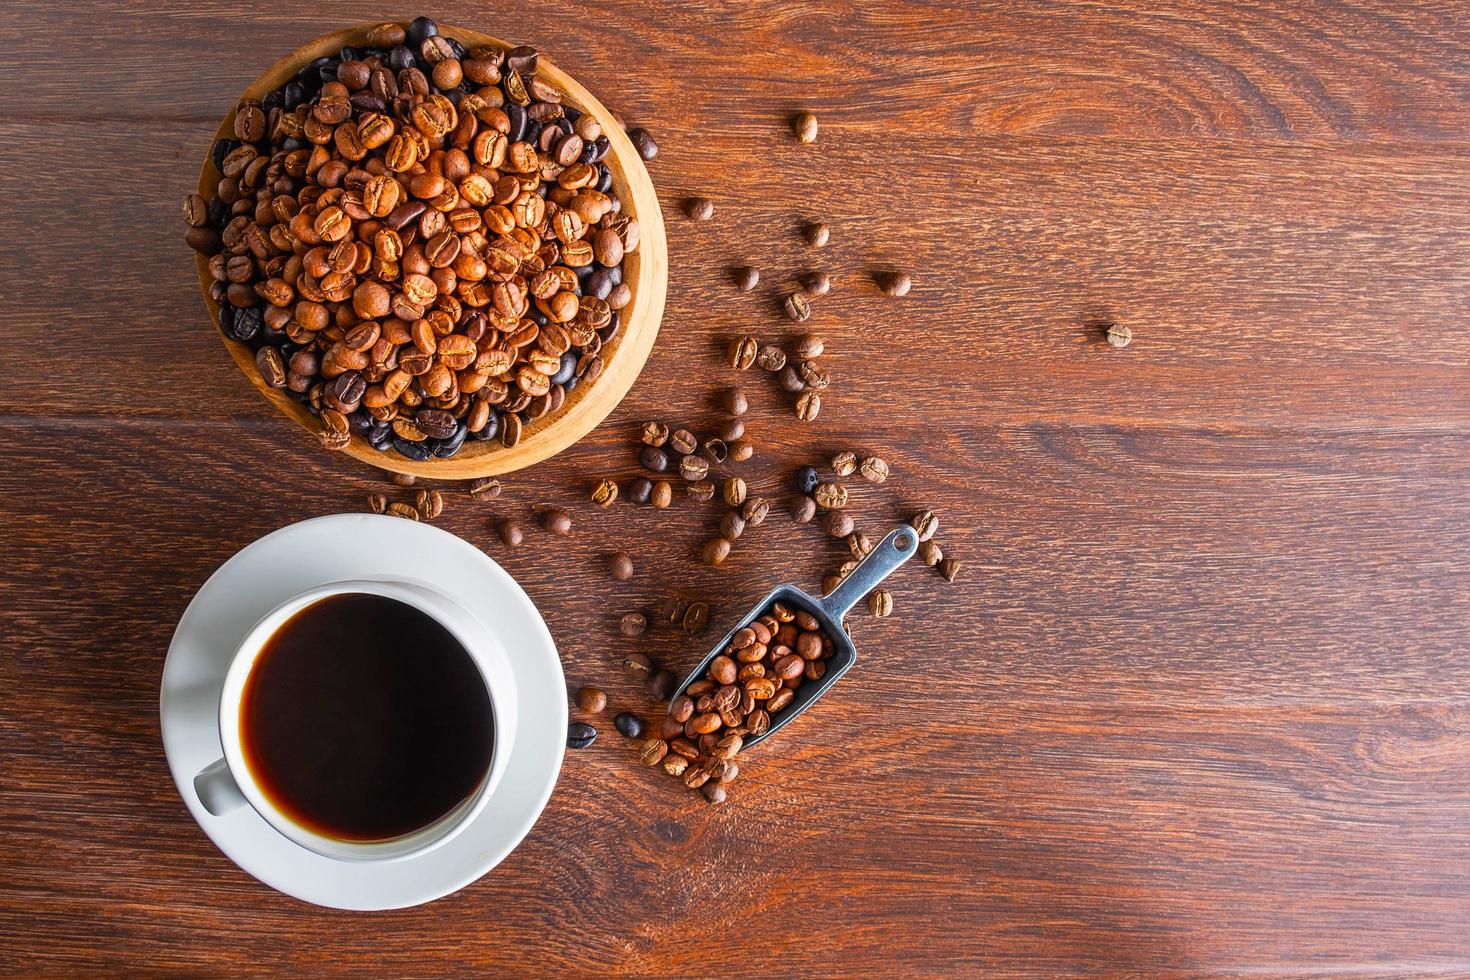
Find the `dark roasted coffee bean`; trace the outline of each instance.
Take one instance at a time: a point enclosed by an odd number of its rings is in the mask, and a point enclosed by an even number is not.
[[[823,517],[823,527],[830,536],[837,538],[845,538],[853,532],[854,521],[844,510],[828,510]]]
[[[798,373],[803,383],[807,389],[820,391],[829,387],[831,379],[829,372],[815,361],[803,361],[797,367]]]
[[[592,745],[597,736],[597,731],[592,725],[581,722],[569,723],[567,741],[567,747],[573,749],[582,749]]]
[[[642,159],[646,161],[654,159],[658,154],[658,146],[646,129],[639,127],[628,131],[627,135]]]
[[[685,213],[691,220],[700,221],[706,221],[712,218],[715,210],[713,202],[708,198],[696,196],[686,200],[684,206]]]
[[[409,25],[406,32],[406,41],[409,46],[415,49],[419,48],[427,38],[439,35],[438,26],[434,21],[427,17],[420,16],[413,20]]]
[[[570,533],[572,526],[572,518],[568,512],[560,508],[547,508],[541,512],[540,519],[543,529],[551,533],[562,535]]]
[[[809,333],[799,337],[793,347],[793,354],[800,360],[806,361],[816,359],[824,353],[825,347],[824,339],[817,334]]]
[[[422,442],[408,441],[396,435],[392,439],[393,448],[401,455],[412,461],[426,461],[433,455],[431,449]]]
[[[789,364],[778,373],[778,381],[783,390],[793,394],[801,393],[805,389],[805,384],[794,365]]]
[[[793,520],[797,523],[808,523],[814,518],[817,511],[817,506],[814,500],[808,496],[801,496],[793,503],[790,513]]]
[[[646,469],[656,473],[666,472],[669,468],[669,457],[663,450],[651,445],[646,445],[639,451],[639,462]]]
[[[884,294],[893,297],[901,297],[907,295],[912,285],[912,279],[905,273],[889,273],[877,277],[880,287]]]
[[[786,365],[786,355],[780,348],[772,344],[768,344],[761,348],[756,361],[762,369],[771,372],[778,372]]]
[[[286,386],[286,369],[279,352],[276,348],[268,346],[262,346],[256,355],[255,360],[259,374],[263,382],[269,387],[278,389]]]
[[[658,700],[666,700],[672,695],[678,684],[678,678],[671,672],[667,670],[659,670],[654,674],[650,683],[650,691]]]
[[[727,445],[740,439],[744,436],[746,429],[744,421],[738,418],[729,418],[722,422],[718,431],[719,438],[724,441]]]
[[[738,387],[732,387],[723,390],[719,396],[719,403],[721,408],[730,415],[739,416],[745,414],[749,406],[744,391]]]
[[[632,559],[626,552],[618,551],[610,554],[607,558],[607,569],[614,579],[621,581],[625,581],[632,578],[634,573],[634,567]]]
[[[686,612],[682,623],[684,630],[688,633],[696,633],[704,629],[708,623],[709,607],[707,603],[701,601],[691,602]]]
[[[648,478],[639,477],[629,483],[626,489],[627,499],[634,504],[642,505],[650,503],[653,485]]]
[[[495,498],[501,493],[502,487],[499,480],[492,478],[484,478],[473,481],[470,485],[468,492],[473,500],[482,501]]]
[[[680,474],[685,480],[692,482],[702,481],[709,473],[709,461],[702,457],[690,454],[681,458],[679,466]]]
[[[627,712],[623,712],[616,715],[614,719],[615,728],[624,736],[630,738],[639,738],[643,731],[643,724],[637,716]]]
[[[434,409],[420,409],[414,416],[414,423],[427,437],[438,439],[446,438],[453,434],[458,424],[452,414],[446,411]]]
[[[743,292],[749,292],[755,289],[760,279],[759,271],[754,266],[743,266],[734,270],[734,280],[739,290]]]
[[[669,448],[674,454],[682,455],[694,452],[698,445],[698,440],[690,431],[681,428],[673,432],[669,438]]]
[[[806,225],[803,229],[803,236],[808,244],[814,247],[821,247],[826,245],[830,238],[830,229],[824,222],[813,222]]]
[[[938,564],[938,568],[940,572],[947,581],[954,581],[960,571],[961,563],[959,560],[951,557],[944,557]]]
[[[668,754],[669,748],[668,744],[665,740],[657,738],[650,738],[643,744],[640,754],[640,760],[644,765],[651,766],[660,764]],[[624,716],[619,714],[619,718]]]
[[[819,474],[815,467],[808,465],[797,468],[793,477],[793,488],[800,494],[811,494],[820,482]]]
[[[631,676],[642,679],[649,679],[653,673],[653,667],[651,659],[643,654],[630,654],[622,660],[623,669]],[[622,632],[626,636],[639,635],[635,633],[629,633],[625,627]],[[625,616],[622,621],[626,624],[629,616]],[[641,628],[638,633],[642,632]]]
[[[815,297],[825,296],[831,289],[831,278],[828,273],[817,271],[811,271],[802,276],[801,283],[808,296]]]
[[[511,519],[503,519],[498,526],[498,533],[503,543],[511,547],[517,547],[523,539],[523,533],[518,523]]]
[[[713,498],[715,491],[714,485],[711,481],[705,480],[685,485],[686,493],[697,501],[704,502]]]
[[[382,514],[386,512],[389,502],[385,494],[379,493],[372,493],[368,495],[368,502],[371,512],[375,514]]]

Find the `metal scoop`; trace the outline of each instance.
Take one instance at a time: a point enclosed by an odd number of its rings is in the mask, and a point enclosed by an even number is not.
[[[833,654],[826,662],[826,671],[820,679],[803,681],[789,704],[774,715],[769,730],[761,736],[745,737],[742,748],[748,748],[774,735],[803,713],[843,676],[856,660],[856,649],[842,624],[843,617],[863,598],[917,552],[918,536],[912,527],[902,526],[889,532],[883,539],[832,592],[818,599],[790,584],[780,585],[758,602],[719,642],[682,682],[674,696],[682,695],[690,685],[704,676],[714,658],[724,652],[737,632],[766,612],[776,601],[811,614],[832,642]]]

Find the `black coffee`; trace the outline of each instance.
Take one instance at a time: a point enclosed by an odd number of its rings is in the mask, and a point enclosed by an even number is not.
[[[453,810],[476,790],[490,767],[493,745],[492,708],[484,680],[465,649],[446,628],[416,608],[392,598],[354,593],[325,598],[296,613],[270,637],[246,680],[239,726],[247,766],[269,800],[292,820],[324,836],[356,842],[390,839],[425,827]]]

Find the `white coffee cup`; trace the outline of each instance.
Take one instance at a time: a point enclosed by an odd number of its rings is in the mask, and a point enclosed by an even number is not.
[[[196,774],[194,788],[207,812],[221,818],[248,804],[279,833],[299,845],[325,857],[351,861],[393,861],[416,855],[449,841],[483,810],[505,769],[517,720],[513,675],[506,654],[492,633],[473,615],[439,591],[418,583],[375,581],[344,581],[324,585],[293,597],[272,610],[245,635],[226,672],[219,710],[219,732],[223,756]],[[345,593],[365,593],[402,601],[434,619],[455,637],[479,670],[491,702],[493,745],[490,767],[475,792],[445,816],[409,834],[383,841],[359,842],[330,838],[301,825],[272,804],[252,774],[245,759],[240,730],[241,703],[247,678],[272,635],[296,613],[323,599]]]

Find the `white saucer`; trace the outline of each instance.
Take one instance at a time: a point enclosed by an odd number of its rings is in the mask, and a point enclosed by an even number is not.
[[[522,589],[501,567],[473,546],[446,531],[404,519],[366,514],[342,514],[305,521],[276,531],[243,549],[219,568],[196,594],[176,629],[164,669],[160,700],[163,742],[170,770],[189,810],[215,844],[243,870],[279,891],[317,905],[354,910],[376,910],[411,906],[437,899],[468,885],[497,865],[527,834],[546,804],[558,775],[564,753],[568,715],[565,682],[557,650],[543,619]],[[320,856],[284,838],[247,805],[218,818],[205,811],[193,787],[195,774],[222,756],[218,725],[219,699],[227,664],[244,635],[267,611],[293,595],[322,584],[353,578],[410,579],[434,586],[477,615],[505,646],[514,674],[520,713],[508,768],[480,816],[453,839],[421,855],[384,863],[348,863]]]

